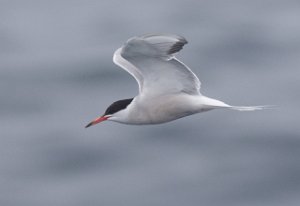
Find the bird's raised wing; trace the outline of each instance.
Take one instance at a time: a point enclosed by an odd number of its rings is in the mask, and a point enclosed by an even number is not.
[[[187,42],[184,38],[176,35],[151,34],[131,38],[120,48],[114,53],[113,59],[116,64],[124,69],[132,75],[137,81],[139,85],[139,90],[140,94],[155,95],[166,93],[174,93],[183,92],[191,94],[200,94],[200,82],[196,75],[185,65],[174,57],[174,53],[179,52]]]

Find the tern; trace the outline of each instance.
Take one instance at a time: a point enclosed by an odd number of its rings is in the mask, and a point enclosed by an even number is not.
[[[188,43],[185,38],[177,35],[169,34],[148,34],[131,38],[120,48],[116,50],[113,56],[114,63],[122,68],[134,77],[139,86],[139,93],[136,97],[117,101],[111,104],[102,115],[86,125],[86,128],[101,122],[108,120],[120,123],[136,125],[155,124],[165,123],[190,115],[215,109],[223,108],[241,111],[251,111],[263,109],[266,106],[231,106],[219,100],[207,97],[200,93],[200,82],[198,78],[189,67],[177,59],[174,55],[182,49],[184,45]]]

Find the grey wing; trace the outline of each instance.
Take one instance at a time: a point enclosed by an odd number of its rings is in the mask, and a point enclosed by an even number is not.
[[[113,56],[113,61],[114,63],[122,68],[134,77],[137,82],[139,86],[139,92],[141,93],[143,86],[143,79],[144,81],[143,75],[139,69],[137,68],[131,63],[124,58],[123,58],[121,54],[122,50],[122,48],[120,48],[116,50]]]
[[[185,65],[174,57],[174,53],[179,52],[187,42],[184,38],[176,35],[150,34],[132,38],[127,41],[124,46],[116,51],[114,55],[114,62],[130,73],[136,79],[139,84],[140,93],[150,95],[158,95],[164,93],[174,93],[183,92],[191,94],[200,94],[200,82],[196,75]]]
[[[143,55],[153,57],[169,58],[173,57],[173,54],[179,51],[183,48],[184,45],[188,43],[185,38],[182,37],[177,35],[169,34],[147,34],[145,35],[139,36],[131,38],[126,42],[122,49],[122,55],[127,56],[138,56]]]

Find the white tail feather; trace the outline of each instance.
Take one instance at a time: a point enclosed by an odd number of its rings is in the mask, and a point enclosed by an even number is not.
[[[206,107],[211,109],[218,108],[226,108],[239,111],[253,111],[267,109],[271,109],[277,106],[272,105],[254,106],[232,106],[225,103],[221,101],[204,96],[201,96],[201,104],[206,106]]]
[[[270,105],[266,105],[264,106],[230,106],[229,108],[234,110],[243,111],[253,111],[265,109],[270,109],[275,107]]]

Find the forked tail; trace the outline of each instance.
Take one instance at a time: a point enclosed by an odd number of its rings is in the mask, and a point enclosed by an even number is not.
[[[213,99],[205,96],[201,96],[201,101],[202,107],[204,104],[207,108],[211,109],[218,108],[226,108],[239,111],[253,111],[265,109],[271,109],[275,107],[276,106],[271,105],[255,106],[232,106],[225,103],[219,100]]]
[[[253,111],[265,109],[271,109],[275,107],[275,106],[270,105],[266,105],[264,106],[230,106],[229,108],[234,110],[243,111]]]

